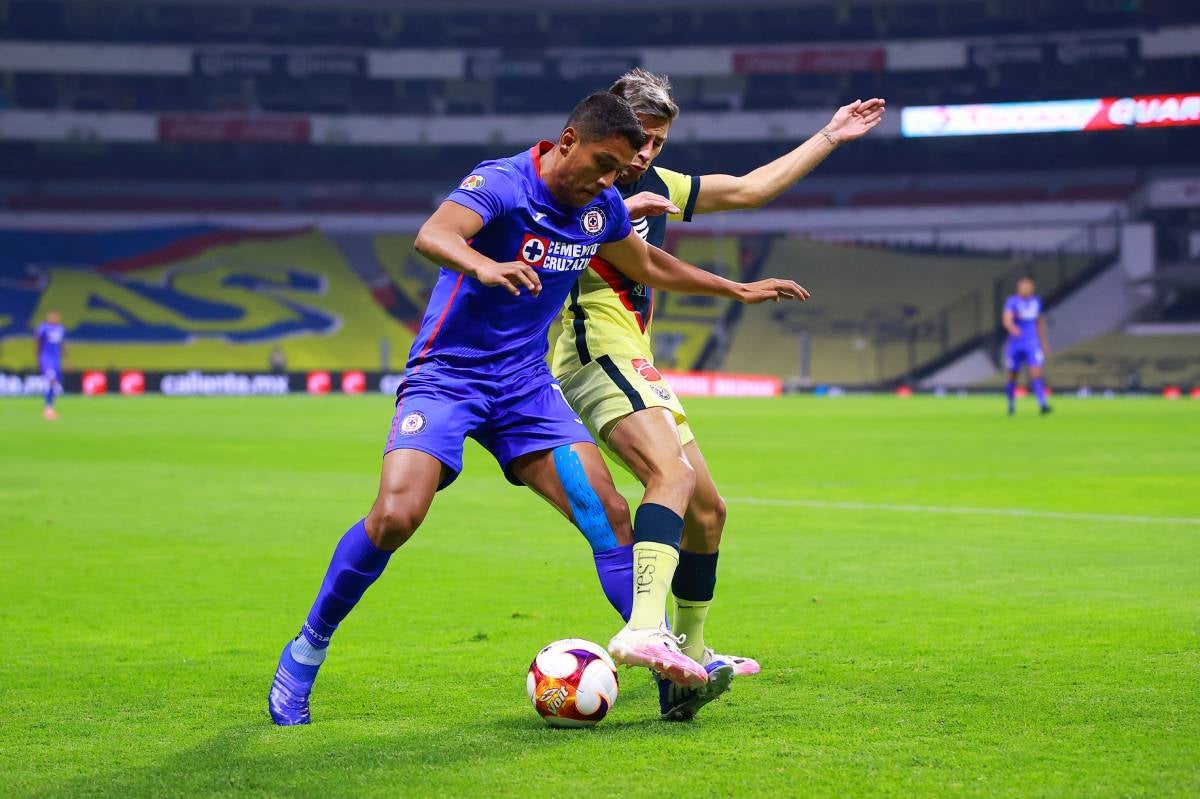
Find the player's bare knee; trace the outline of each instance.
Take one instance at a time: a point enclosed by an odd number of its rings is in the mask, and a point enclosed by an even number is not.
[[[728,515],[727,505],[723,497],[718,494],[711,510],[711,528],[715,530],[718,538],[725,525]]]
[[[394,550],[403,545],[415,532],[423,520],[424,512],[403,497],[379,497],[367,518],[366,526],[368,535],[376,546],[386,550]]]
[[[626,498],[614,490],[601,498],[605,513],[618,544],[622,546],[632,543],[632,528],[629,505]]]

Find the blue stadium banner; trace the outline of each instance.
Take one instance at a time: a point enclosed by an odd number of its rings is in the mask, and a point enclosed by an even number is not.
[[[1069,64],[1106,59],[1125,60],[1137,58],[1139,50],[1137,38],[1133,36],[1111,35],[1062,35],[1044,39],[983,41],[972,44],[969,49],[969,61],[974,66],[983,68],[1006,64],[1036,64],[1054,62]]]
[[[545,78],[556,78],[568,80],[593,79],[602,84],[607,84],[626,71],[640,64],[640,58],[634,54],[579,51],[565,54],[487,53],[471,55],[467,62],[467,73],[469,77],[482,78],[510,77],[534,79]]]
[[[193,55],[193,70],[195,75],[207,77],[227,77],[284,76],[298,78],[320,75],[357,77],[366,75],[366,58],[362,53],[349,51],[301,50],[290,51],[267,48],[207,48],[196,50]]]
[[[1137,36],[1078,36],[1059,41],[1056,47],[1057,60],[1064,64],[1074,64],[1087,61],[1106,60],[1127,60],[1139,58],[1139,45]]]
[[[606,85],[622,74],[641,64],[640,57],[633,54],[611,53],[579,53],[562,55],[553,60],[554,71],[557,77],[568,80],[587,78],[593,78]]]
[[[1054,48],[1050,43],[1037,41],[1019,42],[996,41],[972,44],[969,49],[969,60],[972,65],[978,67],[990,67],[995,65],[1029,63],[1041,63],[1050,59]]]

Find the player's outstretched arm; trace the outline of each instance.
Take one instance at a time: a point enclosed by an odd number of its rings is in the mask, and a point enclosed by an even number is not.
[[[535,270],[522,262],[498,263],[476,251],[467,243],[484,227],[484,220],[477,212],[450,200],[444,202],[422,226],[414,242],[414,248],[436,264],[465,274],[488,286],[501,286],[515,296],[519,296],[522,287],[536,296],[541,290],[540,278]]]
[[[789,153],[742,176],[718,174],[702,175],[694,213],[700,213],[761,207],[795,184],[815,168],[842,143],[860,138],[880,123],[885,111],[885,99],[873,98],[866,101],[858,100],[838,109],[827,126]]]
[[[1039,338],[1044,357],[1049,357],[1051,352],[1048,340],[1047,328],[1044,316],[1039,316],[1037,326]]]
[[[662,250],[647,244],[633,232],[624,240],[603,245],[599,250],[598,255],[633,280],[658,289],[698,295],[720,296],[748,304],[757,304],[767,301],[790,300],[804,301],[810,297],[809,292],[792,280],[770,279],[746,283],[738,283],[713,274],[682,261]]]

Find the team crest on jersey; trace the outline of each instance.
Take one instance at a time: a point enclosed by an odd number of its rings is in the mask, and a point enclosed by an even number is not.
[[[476,174],[472,174],[463,180],[459,188],[466,190],[474,190],[480,188],[485,184],[485,180],[483,176]]]
[[[652,363],[642,358],[631,359],[631,364],[641,377],[649,382],[662,381],[662,374],[656,369]]]
[[[594,207],[589,209],[582,215],[580,220],[582,229],[588,234],[594,236],[599,234],[604,230],[606,223],[605,215],[599,207]]]
[[[550,248],[549,239],[526,233],[522,242],[519,253],[520,259],[529,266],[537,267],[542,266]]]
[[[416,434],[424,430],[427,424],[427,419],[420,411],[413,411],[406,415],[403,419],[400,425],[400,432],[405,435],[411,435]]]
[[[670,400],[671,396],[670,391],[663,386],[655,384],[651,384],[650,387],[653,392],[660,398],[665,401]]]

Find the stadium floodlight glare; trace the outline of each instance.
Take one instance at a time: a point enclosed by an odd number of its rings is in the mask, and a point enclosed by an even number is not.
[[[1085,131],[1176,126],[1200,125],[1200,93],[1011,103],[904,107],[901,114],[901,132],[904,137],[958,136]]]

